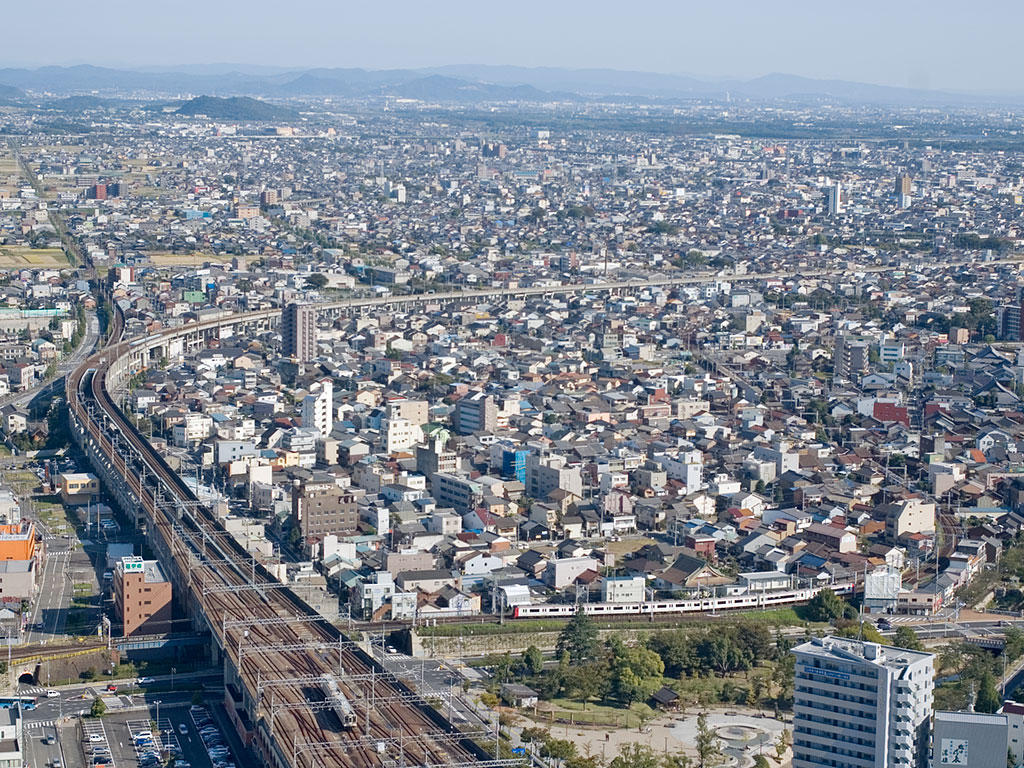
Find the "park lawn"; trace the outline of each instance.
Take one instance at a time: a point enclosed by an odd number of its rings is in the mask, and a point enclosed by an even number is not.
[[[157,252],[150,252],[145,254],[146,260],[157,266],[189,266],[200,265],[206,262],[224,263],[229,261],[233,258],[233,254],[217,254],[205,252],[183,253]]]
[[[778,627],[797,626],[808,622],[800,617],[799,608],[789,607],[759,609],[741,611],[726,614],[727,616],[755,623],[763,623]]]
[[[63,250],[58,248],[35,249],[24,246],[1,246],[0,251],[0,268],[42,268],[51,267],[58,268],[70,266]]]
[[[632,728],[640,726],[659,714],[645,703],[636,702],[626,708],[590,702],[585,703],[565,698],[558,698],[541,703],[535,719],[540,723],[549,723],[553,720],[571,720],[574,724],[585,725],[589,724]]]

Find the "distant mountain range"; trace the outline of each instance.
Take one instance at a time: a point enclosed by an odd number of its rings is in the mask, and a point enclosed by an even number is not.
[[[188,98],[198,94],[223,96],[254,96],[272,98],[307,97],[389,97],[462,102],[526,100],[530,101],[611,98],[675,99],[726,98],[765,100],[793,99],[898,105],[1024,104],[1024,94],[965,94],[874,85],[840,80],[821,80],[783,74],[772,74],[748,80],[707,80],[689,76],[601,69],[531,68],[508,66],[450,66],[422,69],[367,70],[356,68],[320,68],[280,71],[266,67],[247,70],[243,66],[221,65],[183,67],[179,70],[128,70],[82,65],[69,67],[13,68],[0,69],[0,99],[21,98],[27,90],[31,98],[84,95]]]

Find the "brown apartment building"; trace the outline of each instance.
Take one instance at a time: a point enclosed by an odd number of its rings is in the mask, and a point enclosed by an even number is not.
[[[132,556],[123,558],[115,570],[114,583],[114,596],[116,611],[122,622],[124,635],[167,633],[172,629],[172,585],[165,575],[158,561]]]
[[[308,545],[321,540],[328,534],[342,535],[355,533],[358,528],[359,515],[356,494],[349,488],[341,488],[330,474],[314,472],[311,477],[297,482],[292,486],[292,523],[298,527],[303,544]]]

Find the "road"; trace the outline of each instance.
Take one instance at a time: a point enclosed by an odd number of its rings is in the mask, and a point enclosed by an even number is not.
[[[100,332],[98,316],[93,312],[87,312],[86,317],[86,333],[79,345],[71,354],[58,363],[55,375],[51,378],[41,382],[34,387],[20,392],[12,393],[0,398],[0,407],[11,405],[18,407],[23,407],[40,394],[57,382],[62,380],[68,373],[79,365],[92,353],[98,341]]]
[[[160,714],[161,722],[169,718],[176,733],[179,722],[190,723],[187,707],[193,698],[193,690],[140,693],[139,689],[120,685],[118,694],[107,694],[106,689],[107,681],[61,687],[54,689],[61,695],[48,699],[44,688],[20,685],[18,694],[37,697],[36,708],[23,712],[25,737],[24,741],[26,766],[50,766],[54,759],[62,759],[66,765],[82,765],[82,759],[74,728],[68,726],[72,719],[89,711],[95,698],[102,695],[116,700],[109,712],[148,706],[150,713],[134,712],[134,717],[144,719],[153,718],[157,701],[161,706]],[[117,750],[120,743],[119,756],[132,753],[127,731],[121,723],[111,723],[109,735],[112,749]],[[217,687],[222,678],[221,671],[208,672],[176,676],[176,680],[188,680],[190,690],[198,680],[209,686]],[[188,757],[201,758],[206,756],[201,742],[194,738],[191,726],[189,735],[178,738]],[[157,684],[170,681],[169,675],[150,678]],[[45,744],[44,739],[49,736],[55,736],[55,744]],[[193,766],[202,766],[203,762],[192,762]],[[130,764],[118,759],[117,764]]]
[[[52,542],[62,548],[52,548],[48,550],[43,565],[37,595],[31,616],[31,624],[25,634],[25,643],[36,643],[62,636],[64,632],[73,586],[68,570],[68,563],[73,551],[71,539],[62,538]]]

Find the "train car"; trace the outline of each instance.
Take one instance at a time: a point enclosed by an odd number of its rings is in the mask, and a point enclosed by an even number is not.
[[[639,603],[583,603],[578,606],[571,604],[541,604],[516,606],[513,612],[513,618],[570,617],[579,609],[594,616],[638,615],[711,613],[735,610],[753,610],[808,602],[824,587],[774,591],[687,600],[654,601]],[[828,585],[838,594],[848,594],[853,592],[853,582]]]
[[[349,728],[354,727],[357,723],[355,711],[347,698],[341,691],[332,675],[324,673],[321,677],[321,688],[327,701],[333,702],[332,709],[344,727]]]

